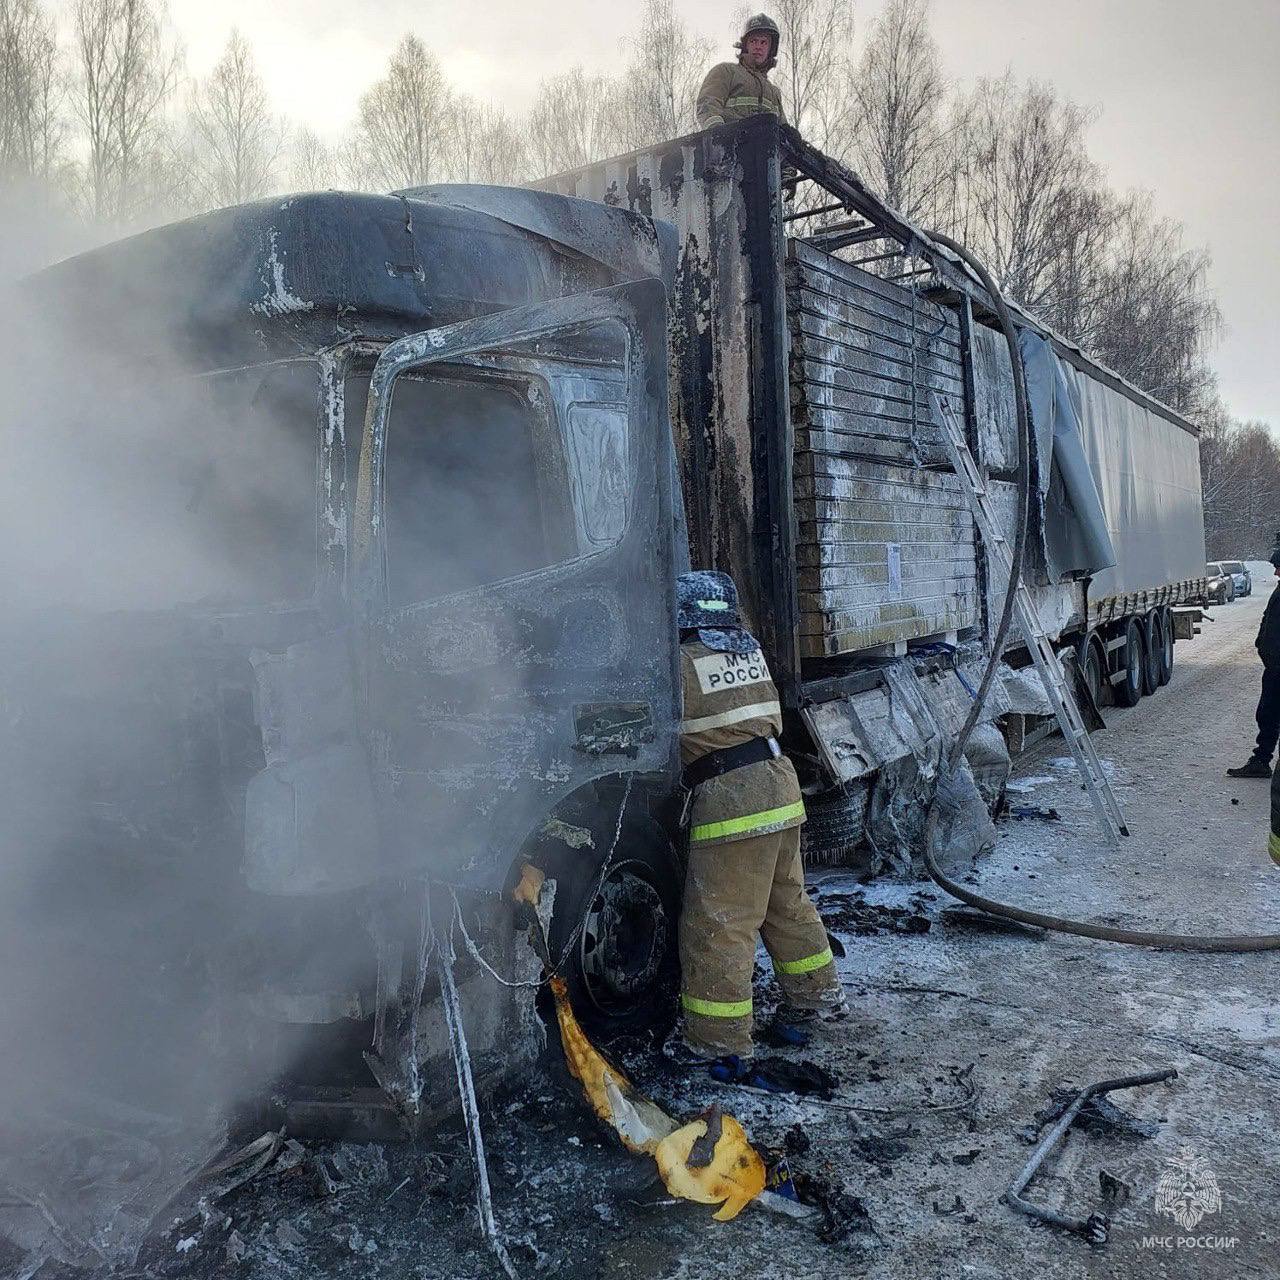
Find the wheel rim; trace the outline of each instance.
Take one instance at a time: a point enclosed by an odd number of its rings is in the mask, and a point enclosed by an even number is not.
[[[652,882],[649,867],[637,862],[626,862],[611,868],[607,877],[597,887],[586,910],[579,947],[579,962],[588,999],[603,1013],[614,1013],[634,1006],[641,995],[658,981],[666,953],[671,925],[661,896]]]
[[[1140,629],[1135,626],[1131,628],[1127,645],[1126,664],[1126,678],[1132,692],[1141,697],[1143,685],[1143,666],[1144,652]]]

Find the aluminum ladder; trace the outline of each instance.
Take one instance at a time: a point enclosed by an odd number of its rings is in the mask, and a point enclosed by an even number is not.
[[[1045,631],[1029,591],[1019,577],[1015,590],[1014,616],[1024,636],[1061,731],[1068,744],[1104,835],[1112,846],[1119,843],[1118,837],[1130,835],[1125,821],[1070,688],[1064,668]],[[938,424],[952,464],[981,533],[992,564],[1007,582],[1012,572],[1011,549],[995,516],[987,487],[968,446],[962,426],[949,400],[935,391],[931,395],[934,418]]]

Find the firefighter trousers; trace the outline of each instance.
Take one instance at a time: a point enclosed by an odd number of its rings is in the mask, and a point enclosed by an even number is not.
[[[707,846],[692,844],[679,933],[685,1037],[693,1048],[716,1055],[752,1053],[752,981],[757,933],[763,938],[786,1001],[801,1008],[819,1009],[839,1002],[840,991],[826,931],[804,887],[799,826],[771,833]]]

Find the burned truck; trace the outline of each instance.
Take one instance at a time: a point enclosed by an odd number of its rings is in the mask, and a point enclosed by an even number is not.
[[[1012,367],[982,288],[953,257],[775,120],[757,117],[520,190],[446,185],[387,196],[317,193],[224,210],[77,257],[31,281],[32,306],[93,368],[63,361],[60,411],[90,441],[116,423],[92,544],[129,533],[110,566],[159,596],[128,606],[110,593],[73,628],[58,608],[10,625],[5,688],[13,756],[75,778],[59,807],[92,815],[74,845],[120,867],[150,865],[168,890],[151,930],[199,936],[233,1058],[261,1042],[266,1074],[290,1080],[274,1104],[296,1128],[406,1131],[431,1113],[432,1063],[449,1052],[424,951],[428,935],[450,934],[481,1077],[508,1070],[539,1042],[526,997],[493,979],[536,981],[536,965],[515,941],[503,893],[530,861],[557,881],[551,945],[585,1021],[604,1034],[638,1028],[670,1005],[681,878],[674,577],[691,563],[732,572],[775,673],[810,809],[805,846],[814,860],[870,849],[877,866],[909,867],[940,756],[963,717],[1005,585],[990,570],[927,406],[937,390],[962,409],[971,448],[1013,521]],[[1023,354],[1033,378],[1031,585],[1064,650],[1076,651],[1097,692],[1158,689],[1172,661],[1172,606],[1195,596],[1205,560],[1193,426],[1021,313]],[[970,751],[983,796],[994,804],[1009,766],[1003,727],[1041,707],[1015,648]]]
[[[775,671],[792,734],[789,749],[811,761],[805,847],[809,860],[840,861],[860,843],[874,866],[910,864],[940,745],[969,708],[966,642],[984,643],[997,621],[1008,585],[986,554],[933,414],[935,395],[954,406],[987,490],[1010,538],[1017,514],[1018,437],[1011,356],[984,287],[957,255],[880,201],[857,176],[769,116],[758,116],[548,178],[538,188],[593,200],[676,225],[681,248],[672,302],[672,419],[681,465],[693,559],[734,574]],[[1029,392],[1031,489],[1024,579],[1060,655],[1078,669],[1094,703],[1131,705],[1169,681],[1176,632],[1189,637],[1202,587],[1204,534],[1197,427],[1025,312],[1011,305]],[[1033,688],[1007,679],[993,694],[1004,735],[1016,751],[1044,718]],[[993,730],[976,737],[997,789],[1003,747]],[[1013,633],[1006,654],[1010,668],[1026,666],[1022,637]]]

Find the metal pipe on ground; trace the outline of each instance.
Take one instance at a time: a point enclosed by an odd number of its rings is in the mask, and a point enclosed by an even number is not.
[[[1146,1073],[1099,1082],[1081,1091],[1050,1131],[1040,1142],[1030,1158],[1004,1195],[1005,1202],[1016,1211],[1054,1226],[1084,1235],[1091,1243],[1104,1244],[1107,1239],[1111,1222],[1103,1215],[1094,1213],[1085,1218],[1075,1218],[1035,1204],[1024,1197],[1024,1191],[1049,1154],[1063,1138],[1083,1108],[1094,1098],[1119,1090],[1170,1080],[1177,1077],[1177,1071],[1171,1067]]]

